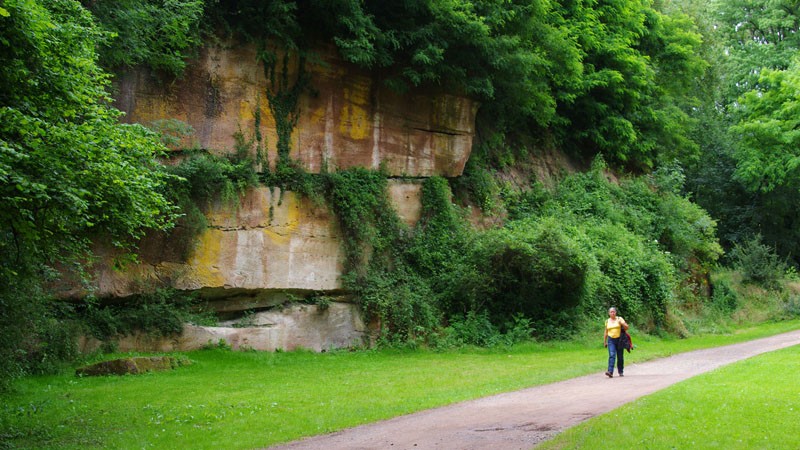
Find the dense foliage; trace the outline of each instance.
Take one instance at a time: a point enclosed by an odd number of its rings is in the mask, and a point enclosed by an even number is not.
[[[181,230],[169,236],[185,258],[204,225],[203,213],[211,201],[236,202],[244,189],[260,183],[298,191],[329,207],[339,220],[346,257],[344,285],[377,323],[384,341],[436,345],[490,345],[530,338],[567,338],[612,305],[642,330],[684,332],[680,306],[703,304],[729,315],[742,305],[726,281],[705,300],[701,287],[722,253],[716,227],[744,281],[775,290],[788,269],[785,258],[800,258],[800,155],[798,151],[798,6],[787,0],[698,1],[403,0],[388,2],[353,0],[123,0],[6,0],[0,4],[0,382],[25,372],[50,370],[57,361],[75,356],[69,343],[68,311],[54,312],[47,288],[68,267],[80,274],[90,256],[89,239],[98,237],[126,250],[148,230]],[[305,173],[289,158],[300,96],[315,89],[303,66],[320,46],[333,44],[346,61],[369,70],[375,79],[399,91],[430,87],[479,100],[477,146],[462,178],[453,181],[435,177],[424,181],[421,219],[415,227],[405,226],[389,205],[386,174],[359,168],[316,175]],[[233,158],[212,157],[204,148],[182,152],[183,162],[164,169],[157,161],[171,136],[119,122],[120,113],[109,106],[108,71],[146,65],[168,82],[180,75],[203,41],[232,37],[255,45],[270,86],[264,94],[277,129],[278,161],[267,161],[258,129],[250,141],[239,135]],[[122,319],[142,328],[161,315],[163,328],[176,330],[182,316],[174,316],[159,290],[132,310],[88,303],[82,310],[101,336],[132,330]],[[547,188],[535,182],[512,185],[498,181],[541,146],[555,147],[584,162],[595,161],[590,171],[563,176]],[[471,226],[460,204],[470,203],[499,218],[496,228],[480,231]],[[255,145],[257,162],[246,158]]]
[[[616,305],[629,320],[646,330],[673,331],[678,289],[692,270],[708,270],[723,252],[716,240],[715,221],[681,194],[683,175],[676,169],[663,169],[646,178],[626,178],[618,184],[606,179],[607,167],[598,159],[590,172],[567,176],[554,190],[535,187],[531,190],[509,191],[501,201],[511,214],[505,227],[483,231],[472,229],[452,202],[449,185],[442,178],[433,177],[424,182],[422,219],[413,230],[401,226],[393,210],[385,205],[385,177],[361,169],[328,175],[334,184],[333,205],[345,234],[349,258],[347,284],[369,315],[381,322],[382,337],[392,342],[423,341],[433,345],[445,345],[455,339],[465,342],[496,342],[499,333],[544,338],[567,337],[595,319],[609,306]],[[462,338],[466,332],[473,340]]]
[[[696,200],[719,220],[721,242],[730,247],[761,235],[766,245],[776,248],[780,254],[797,264],[800,253],[800,212],[795,206],[798,193],[798,156],[796,142],[798,65],[795,58],[800,45],[800,10],[794,1],[734,0],[713,2],[700,8],[691,1],[682,2],[691,6],[694,16],[705,31],[707,44],[704,50],[714,70],[708,72],[701,93],[705,103],[695,113],[700,123],[695,139],[701,144],[703,158],[689,165],[689,188],[696,193]]]
[[[101,28],[106,32],[100,41],[102,65],[108,68],[115,69],[145,65],[157,71],[172,75],[180,75],[185,67],[187,57],[191,56],[201,43],[202,20],[205,3],[201,0],[125,0],[86,2]]]
[[[94,25],[92,15],[77,2],[66,0],[11,0],[3,2],[0,12],[0,185],[0,369],[2,379],[23,369],[27,361],[50,358],[48,345],[64,339],[44,332],[50,319],[41,305],[41,283],[51,280],[55,263],[64,264],[86,255],[89,236],[101,234],[117,245],[142,235],[144,228],[165,229],[171,225],[175,212],[174,208],[161,193],[167,177],[155,160],[163,147],[151,132],[138,125],[120,125],[117,120],[120,113],[108,106],[107,77],[97,65],[96,42],[103,36]]]

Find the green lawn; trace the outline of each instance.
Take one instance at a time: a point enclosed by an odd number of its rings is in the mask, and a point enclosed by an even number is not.
[[[612,448],[631,449],[800,449],[800,384],[797,377],[800,372],[800,345],[790,348],[758,356],[691,379],[627,405],[570,429],[542,445],[542,449]],[[612,446],[603,445],[612,441]]]
[[[304,352],[276,353],[211,350],[184,353],[194,364],[169,372],[153,373],[141,376],[78,378],[71,372],[56,376],[28,377],[15,383],[15,393],[3,401],[0,417],[0,449],[3,442],[19,448],[248,448],[261,447],[464,400],[603,371],[607,357],[600,332],[596,338],[582,342],[519,345],[509,349],[440,352],[420,351],[375,351],[316,353]],[[800,328],[800,320],[750,327],[728,335],[700,336],[682,340],[661,340],[654,338],[634,338],[638,348],[628,357],[634,362],[685,351],[743,341]]]

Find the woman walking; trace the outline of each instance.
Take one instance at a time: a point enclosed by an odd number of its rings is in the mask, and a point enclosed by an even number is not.
[[[615,358],[617,363],[617,369],[619,376],[623,377],[624,367],[624,350],[620,344],[620,337],[623,331],[628,330],[628,325],[622,317],[617,317],[617,311],[615,307],[611,307],[608,311],[609,318],[606,320],[604,336],[604,345],[608,350],[609,355],[608,362],[608,370],[604,373],[608,378],[613,378]]]

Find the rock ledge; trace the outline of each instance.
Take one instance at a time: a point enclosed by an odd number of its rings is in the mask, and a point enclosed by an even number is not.
[[[76,371],[76,376],[95,376],[116,375],[139,374],[154,371],[164,371],[191,364],[189,360],[184,357],[162,356],[155,357],[131,357],[105,361],[79,368]]]

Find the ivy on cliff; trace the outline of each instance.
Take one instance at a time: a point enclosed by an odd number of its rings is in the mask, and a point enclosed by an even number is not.
[[[277,152],[276,171],[273,182],[284,185],[293,178],[297,169],[293,166],[290,155],[291,151],[291,136],[298,121],[298,101],[300,96],[309,85],[309,76],[306,72],[306,60],[303,54],[297,56],[296,61],[295,74],[290,74],[292,57],[287,49],[280,58],[274,50],[262,49],[259,53],[259,58],[263,64],[268,84],[266,92],[269,107],[275,121],[277,136]],[[269,166],[268,161],[264,168],[265,173]]]

